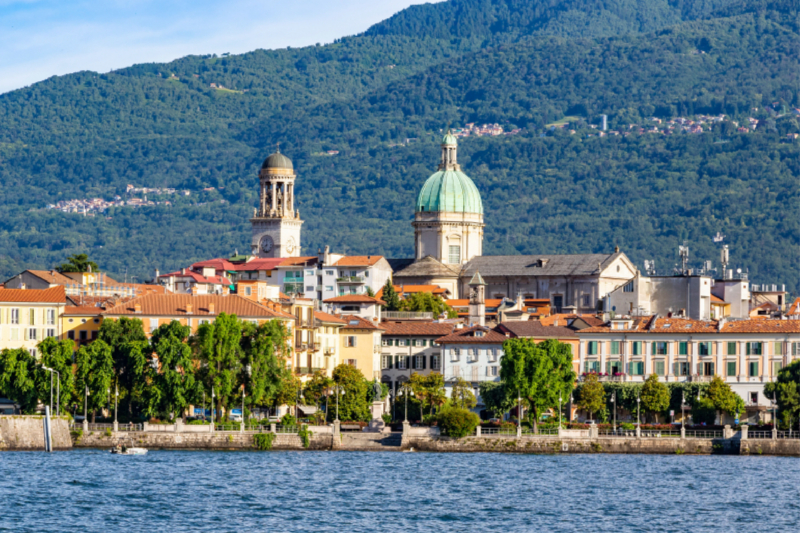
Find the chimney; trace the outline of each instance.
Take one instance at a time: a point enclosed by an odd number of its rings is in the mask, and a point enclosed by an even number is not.
[[[181,275],[186,275],[186,268],[182,268],[181,271]]]
[[[26,285],[25,283],[21,283],[19,288],[23,290],[26,289]]]
[[[191,293],[194,297],[195,296],[198,294],[198,289],[197,285],[192,285],[191,289]]]
[[[137,303],[135,304],[134,305],[134,311],[136,314],[140,314],[142,313],[141,304]]]
[[[193,312],[193,305],[191,304],[187,304],[186,307],[186,314],[192,314]]]
[[[155,278],[157,281],[160,276],[159,268],[158,270],[156,267],[155,272]]]
[[[209,314],[215,314],[215,304],[212,302],[208,304],[208,310]]]

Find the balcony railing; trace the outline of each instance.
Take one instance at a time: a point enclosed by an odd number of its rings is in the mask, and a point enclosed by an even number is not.
[[[305,343],[296,343],[295,345],[295,349],[301,351],[303,351],[307,349],[308,347],[309,346]]]
[[[330,356],[334,355],[335,351],[334,348],[326,348],[324,351],[324,355],[326,356]]]
[[[710,382],[713,380],[713,376],[698,375],[696,374],[691,376],[690,377],[690,381],[693,382]]]
[[[317,352],[315,351],[319,351],[321,348],[321,343],[317,342],[312,342],[308,344],[308,349]]]
[[[295,367],[294,372],[295,370],[295,374],[304,375],[309,375],[314,373],[325,369],[318,367]]]
[[[415,319],[422,320],[433,320],[433,312],[417,312],[395,311],[387,311],[383,313],[383,317],[390,320],[394,319],[397,320],[411,320]]]
[[[296,327],[298,328],[311,329],[315,328],[315,324],[313,320],[310,320],[296,319]]]
[[[295,294],[304,294],[304,283],[284,283],[283,292],[288,295]]]
[[[360,276],[345,276],[343,277],[338,277],[337,280],[338,283],[353,284],[361,284],[365,283],[365,278]]]

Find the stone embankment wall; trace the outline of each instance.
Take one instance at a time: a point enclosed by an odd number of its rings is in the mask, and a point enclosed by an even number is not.
[[[44,416],[5,415],[0,417],[0,450],[45,450],[44,433]],[[53,418],[51,420],[53,450],[69,449],[72,445],[67,418]]]
[[[220,450],[255,450],[254,434],[232,432],[198,433],[121,432],[89,432],[74,435],[74,448],[111,448],[121,439],[136,446],[152,449]],[[302,440],[297,434],[277,434],[272,446],[272,450],[303,450]],[[332,435],[311,435],[309,450],[331,450]]]

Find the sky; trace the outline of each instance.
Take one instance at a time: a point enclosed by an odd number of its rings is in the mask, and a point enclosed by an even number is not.
[[[104,72],[144,62],[166,62],[191,54],[243,53],[260,48],[267,49],[328,43],[339,37],[355,34],[409,6],[438,0],[124,0],[0,0],[0,94],[26,86],[50,77],[85,70]]]

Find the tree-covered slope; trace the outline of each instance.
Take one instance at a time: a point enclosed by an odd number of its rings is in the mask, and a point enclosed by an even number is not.
[[[790,2],[743,2],[724,0],[453,0],[411,8],[361,34],[325,46],[265,51],[227,57],[187,57],[168,64],[139,65],[107,74],[84,72],[56,78],[0,96],[0,271],[5,276],[30,267],[52,267],[71,253],[86,252],[112,272],[148,277],[154,268],[174,269],[196,260],[249,249],[249,217],[256,202],[257,168],[276,143],[295,161],[305,252],[312,253],[327,244],[343,252],[409,256],[413,246],[412,216],[415,195],[438,161],[438,137],[446,123],[495,122],[525,128],[519,136],[463,139],[458,158],[483,195],[487,223],[485,245],[487,253],[586,252],[622,247],[637,262],[650,257],[668,272],[675,246],[687,239],[697,260],[717,258],[710,236],[722,231],[737,261],[760,281],[800,285],[795,265],[800,255],[798,221],[798,144],[787,142],[785,133],[800,130],[795,118],[768,115],[764,105],[799,107],[797,17]],[[650,118],[722,112],[741,122],[754,115],[763,123],[754,133],[736,134],[729,123],[703,135],[591,137],[585,121],[596,121],[599,113],[608,114],[613,128],[621,130]],[[59,199],[114,196],[130,185],[191,188],[189,198],[168,197],[173,206],[111,209],[105,216],[83,217],[41,209]],[[574,116],[576,135],[550,131],[545,125],[566,115]],[[339,150],[337,157],[315,155],[324,150]]]

